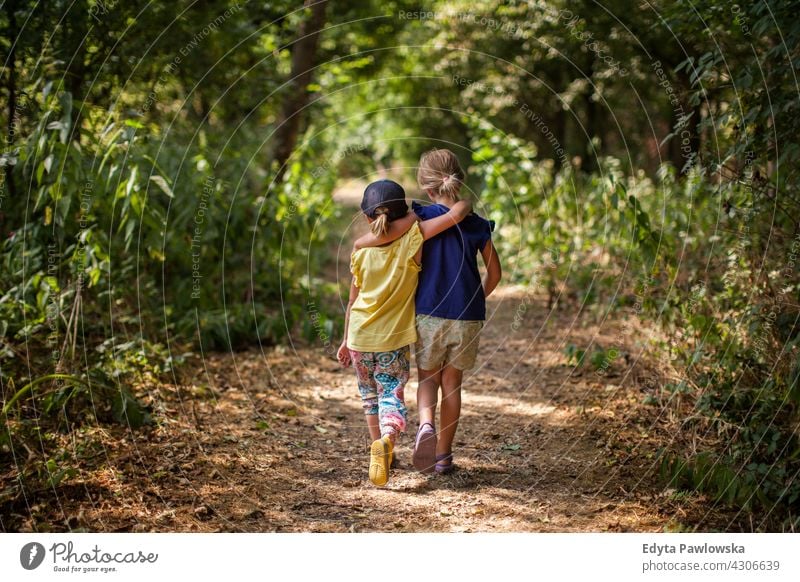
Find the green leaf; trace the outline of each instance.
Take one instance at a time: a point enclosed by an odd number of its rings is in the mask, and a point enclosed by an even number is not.
[[[62,107],[61,127],[60,130],[59,139],[61,143],[66,143],[68,138],[72,122],[72,95],[68,92],[64,92],[59,97],[59,101]]]
[[[156,183],[165,194],[170,198],[174,198],[174,194],[172,190],[169,186],[167,182],[162,176],[155,175],[150,176],[150,180]]]
[[[151,418],[149,414],[139,401],[124,387],[120,387],[114,397],[112,405],[112,410],[115,420],[132,428],[138,428],[151,422]]]
[[[125,189],[125,196],[129,198],[130,197],[136,183],[136,179],[138,174],[138,166],[134,165],[131,169],[128,181],[127,181]]]

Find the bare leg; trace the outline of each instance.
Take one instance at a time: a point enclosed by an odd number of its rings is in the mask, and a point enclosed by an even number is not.
[[[448,365],[441,372],[442,395],[441,414],[436,455],[442,455],[452,452],[452,445],[459,422],[461,406],[461,387],[463,375],[462,371]]]
[[[368,414],[370,415],[365,415],[367,422],[368,427],[371,441],[377,440],[381,437],[379,423],[379,418],[377,414]]]
[[[418,368],[419,381],[417,393],[417,400],[420,426],[425,423],[435,424],[435,418],[438,396],[438,391],[441,380],[441,371],[431,371]]]
[[[412,462],[415,468],[422,473],[431,473],[435,471],[436,435],[434,426],[438,395],[438,390],[441,378],[441,370],[431,371],[418,367],[419,383],[417,393],[417,398],[420,430],[417,434],[412,457]]]

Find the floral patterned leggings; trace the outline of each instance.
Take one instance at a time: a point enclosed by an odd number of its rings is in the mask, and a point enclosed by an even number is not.
[[[404,432],[406,427],[407,412],[404,400],[404,388],[409,378],[410,364],[410,345],[397,350],[385,352],[361,352],[350,350],[365,414],[370,415],[378,415],[381,435],[398,434]]]

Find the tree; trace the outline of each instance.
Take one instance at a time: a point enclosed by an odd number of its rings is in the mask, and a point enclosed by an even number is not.
[[[308,87],[313,78],[320,35],[324,24],[327,0],[305,0],[304,6],[309,15],[301,23],[298,29],[297,36],[292,48],[292,63],[288,89],[285,94],[274,138],[275,143],[274,160],[277,170],[275,181],[279,182],[285,171],[285,166],[295,147],[310,94]]]

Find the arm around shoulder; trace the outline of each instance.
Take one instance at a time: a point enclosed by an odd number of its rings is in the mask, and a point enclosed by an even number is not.
[[[437,217],[422,221],[419,226],[425,241],[454,226],[459,223],[472,212],[472,203],[468,200],[460,200],[452,206],[448,212]]]
[[[413,211],[407,213],[404,217],[391,221],[388,225],[387,231],[384,235],[378,236],[370,232],[357,239],[354,243],[354,250],[358,250],[364,248],[381,246],[389,243],[401,237],[408,232],[413,225],[419,220]]]

